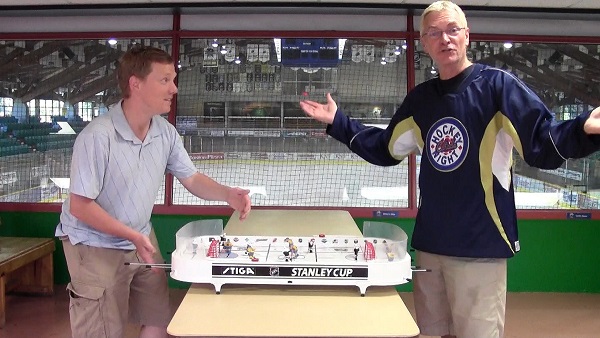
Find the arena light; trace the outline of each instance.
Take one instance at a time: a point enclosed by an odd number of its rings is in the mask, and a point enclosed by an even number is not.
[[[338,39],[338,59],[341,60],[342,60],[345,43],[346,43],[347,39]]]
[[[303,67],[301,68],[305,73],[312,74],[313,74],[319,71],[320,68],[318,67]]]
[[[279,38],[274,38],[274,42],[275,50],[278,62],[281,63],[282,53],[281,39]]]

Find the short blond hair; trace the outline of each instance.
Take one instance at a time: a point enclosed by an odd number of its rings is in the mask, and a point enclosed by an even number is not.
[[[421,15],[420,30],[421,37],[424,33],[424,29],[425,19],[427,15],[433,12],[450,11],[455,11],[459,16],[459,22],[463,28],[467,28],[467,20],[465,15],[462,9],[457,5],[451,1],[441,0],[442,1],[437,1],[428,6]]]

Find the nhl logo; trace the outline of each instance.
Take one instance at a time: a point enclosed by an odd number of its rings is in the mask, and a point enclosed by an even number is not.
[[[427,135],[427,144],[426,151],[429,157],[431,163],[437,170],[447,172],[452,171],[459,167],[467,156],[469,145],[469,140],[464,126],[458,119],[447,117],[436,122],[430,129]]]

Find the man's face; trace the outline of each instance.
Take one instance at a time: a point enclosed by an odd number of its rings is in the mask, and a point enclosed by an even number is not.
[[[467,60],[466,53],[466,48],[469,43],[469,29],[461,19],[457,12],[450,10],[445,10],[438,12],[431,12],[425,17],[424,24],[424,32],[421,32],[423,49],[428,53],[438,67],[442,70],[446,68],[460,67],[464,65]]]
[[[137,85],[137,90],[138,94],[146,106],[147,111],[151,114],[154,115],[166,113],[170,111],[173,97],[177,92],[177,88],[174,82],[176,75],[174,64],[152,63],[151,67],[151,71],[145,79],[139,79],[137,77],[134,81]]]

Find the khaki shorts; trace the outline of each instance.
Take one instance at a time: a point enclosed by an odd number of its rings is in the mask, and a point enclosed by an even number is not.
[[[123,338],[128,321],[142,325],[150,326],[167,327],[172,314],[170,308],[166,273],[162,271],[156,272],[144,266],[134,265],[125,265],[126,262],[141,262],[135,250],[122,250],[93,247],[81,244],[73,245],[65,238],[62,242],[71,280],[67,287],[70,295],[70,318],[73,337],[84,338]],[[154,261],[163,263],[154,231],[151,231],[150,238],[157,251]]]
[[[506,296],[506,259],[489,259],[467,258],[444,256],[417,251],[416,256],[417,265],[423,269],[430,269],[432,272],[414,272],[414,297],[417,322],[422,334],[432,336],[455,335],[461,338],[503,338],[504,328]]]

